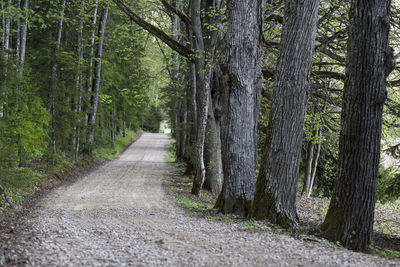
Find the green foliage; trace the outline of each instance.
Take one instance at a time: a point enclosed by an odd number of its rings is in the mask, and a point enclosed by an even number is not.
[[[144,110],[141,120],[141,128],[146,131],[149,131],[155,133],[159,132],[161,122],[163,119],[159,108],[154,106],[150,106]]]
[[[175,139],[171,139],[171,141],[169,147],[168,153],[166,157],[166,161],[169,163],[175,163],[176,161],[176,143]]]
[[[0,196],[0,212],[10,203],[14,204],[20,204],[24,198],[31,195],[35,192],[36,186],[43,182],[43,178],[41,174],[28,168],[20,168],[16,169],[4,168],[0,168],[0,189],[3,189],[9,203],[4,203],[4,199]]]
[[[398,169],[392,167],[386,168],[385,168],[381,165],[379,170],[377,190],[377,199],[382,202],[392,201],[396,200],[400,198],[400,174],[398,170]]]
[[[101,145],[94,148],[93,153],[93,157],[96,159],[112,159],[119,154],[132,142],[138,138],[139,138],[142,133],[142,131],[127,131],[125,138],[121,135],[117,135],[115,145],[114,145],[110,142]]]

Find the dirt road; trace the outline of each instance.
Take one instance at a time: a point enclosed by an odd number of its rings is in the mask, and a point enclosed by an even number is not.
[[[268,231],[250,230],[240,223],[223,222],[191,216],[177,206],[166,194],[162,183],[166,180],[171,169],[165,162],[169,141],[167,136],[162,134],[145,134],[117,159],[101,167],[68,186],[59,187],[40,202],[38,207],[24,218],[21,223],[1,237],[3,258],[0,262],[5,265],[52,266],[322,266],[379,266],[400,265],[400,263],[368,255],[352,252],[332,246],[324,242],[306,241]]]

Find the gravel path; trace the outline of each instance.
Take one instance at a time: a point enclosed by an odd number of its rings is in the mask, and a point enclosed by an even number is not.
[[[400,262],[392,261],[331,246],[326,242],[317,240],[309,241],[298,239],[285,235],[280,235],[271,231],[249,230],[242,223],[223,222],[191,216],[177,206],[166,194],[162,185],[171,170],[164,160],[167,152],[169,141],[167,136],[162,134],[145,134],[132,145],[117,159],[99,168],[70,185],[59,187],[39,202],[39,206],[26,216],[21,223],[1,237],[2,252],[5,256],[0,263],[6,265],[51,266],[322,266],[400,266]]]

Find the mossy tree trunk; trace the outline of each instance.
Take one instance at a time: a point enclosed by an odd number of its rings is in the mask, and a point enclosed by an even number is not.
[[[373,236],[374,211],[376,199],[376,191],[380,154],[380,144],[383,106],[387,95],[386,86],[386,77],[391,71],[392,54],[389,45],[388,37],[390,25],[390,0],[353,0],[351,9],[347,58],[346,79],[344,89],[339,150],[339,164],[337,182],[326,217],[321,227],[324,236],[330,240],[339,242],[346,247],[359,251],[365,251],[369,249]]]

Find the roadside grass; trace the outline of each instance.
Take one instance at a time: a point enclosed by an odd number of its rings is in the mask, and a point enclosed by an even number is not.
[[[133,131],[131,130],[126,132],[126,137],[121,136],[123,135],[118,135],[115,142],[115,146],[114,147],[111,143],[99,146],[96,146],[93,151],[93,159],[96,160],[102,160],[106,159],[109,160],[113,159],[117,156],[131,143],[135,140],[138,139],[143,132],[142,130],[137,131]]]
[[[30,163],[27,167],[0,169],[0,216],[6,211],[13,207],[17,207],[22,204],[25,199],[33,195],[45,185],[60,183],[64,178],[75,170],[80,168],[84,168],[90,165],[113,159],[121,153],[127,146],[138,138],[144,132],[140,131],[127,131],[127,137],[117,136],[115,146],[109,145],[95,147],[92,156],[81,156],[77,158],[69,158],[64,155],[58,155],[51,158],[46,158]]]

